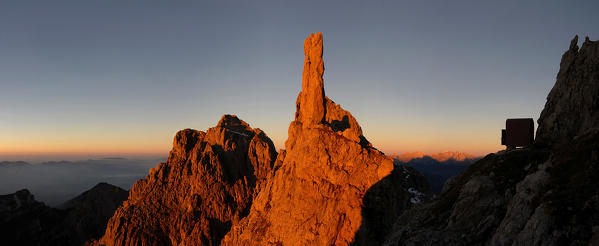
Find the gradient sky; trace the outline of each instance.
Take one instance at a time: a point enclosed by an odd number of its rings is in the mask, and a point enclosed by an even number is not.
[[[289,124],[293,119],[297,94],[300,90],[303,59],[303,41],[310,32],[324,32],[325,93],[357,118],[367,138],[378,148],[387,153],[414,151],[435,152],[454,149],[480,155],[500,150],[500,131],[508,117],[538,117],[558,73],[560,58],[575,34],[599,39],[599,1],[414,1],[178,1],[31,1],[0,1],[0,160],[3,156],[91,154],[167,154],[175,132],[184,128],[204,130],[215,125],[224,113],[235,114],[255,127],[265,130],[279,148],[283,148]]]

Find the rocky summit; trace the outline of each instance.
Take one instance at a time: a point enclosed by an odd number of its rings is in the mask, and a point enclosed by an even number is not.
[[[554,145],[558,143],[566,143],[571,140],[595,129],[599,124],[599,41],[591,41],[587,36],[580,49],[578,46],[578,35],[571,41],[569,49],[563,55],[560,63],[560,67],[557,77],[557,81],[548,95],[546,104],[538,120],[538,129],[536,135],[536,144]]]
[[[224,115],[216,126],[204,131],[185,129],[176,133],[168,159],[151,170],[147,176],[134,184],[125,202],[126,191],[103,183],[58,208],[50,208],[39,202],[26,190],[0,197],[0,235],[8,244],[31,245],[79,245],[85,240],[94,245],[599,245],[599,160],[599,42],[586,38],[580,49],[576,36],[562,58],[557,79],[539,119],[535,145],[490,154],[470,165],[461,174],[446,181],[439,195],[431,198],[430,188],[424,176],[409,166],[396,162],[378,150],[365,137],[355,117],[326,96],[324,86],[323,35],[317,32],[304,40],[304,63],[301,89],[296,101],[295,119],[290,123],[285,148],[277,153],[272,142],[262,130],[254,128],[234,115]],[[438,159],[450,162],[472,160],[472,156],[460,153],[445,152],[427,157],[422,153],[410,153],[405,158]]]
[[[599,44],[587,38],[579,50],[576,37],[563,57],[557,80],[539,120],[536,142],[533,146],[490,154],[471,165],[458,176],[448,180],[438,196],[430,200],[429,185],[424,177],[412,168],[398,164],[369,144],[354,116],[326,96],[324,87],[323,36],[316,32],[304,41],[304,67],[301,90],[296,101],[295,120],[290,123],[285,149],[277,153],[265,133],[230,115],[225,115],[216,126],[204,132],[186,129],[177,133],[168,160],[150,171],[148,176],[134,185],[128,198],[109,221],[104,236],[91,244],[127,245],[381,245],[599,245],[599,191],[595,188],[599,177],[599,114],[596,109],[599,90],[597,67]],[[448,152],[443,155],[454,159],[462,157]]]
[[[174,138],[173,147],[166,162],[150,170],[146,178],[135,183],[129,193],[129,197],[109,221],[105,235],[94,244],[112,245],[218,245],[222,237],[229,231],[230,227],[248,214],[253,198],[273,173],[277,153],[272,142],[262,130],[252,128],[245,122],[233,115],[224,115],[215,127],[210,128],[206,132],[189,129],[179,131]]]
[[[347,245],[353,243],[376,242],[378,233],[383,233],[391,227],[392,218],[411,205],[414,198],[424,198],[429,189],[424,178],[412,169],[394,170],[393,160],[372,147],[362,134],[362,130],[353,116],[325,96],[323,80],[324,67],[323,57],[323,38],[321,32],[309,36],[304,43],[304,52],[305,56],[302,83],[302,89],[297,98],[295,120],[290,124],[286,144],[286,150],[279,155],[282,165],[253,202],[249,216],[233,227],[223,241],[223,245]]]
[[[586,39],[579,50],[576,36],[562,58],[556,83],[550,93],[538,123],[536,145],[527,148],[503,151],[488,155],[470,166],[460,175],[447,181],[439,197],[426,205],[408,210],[398,218],[392,231],[387,237],[385,245],[599,245],[599,190],[596,183],[599,178],[599,115],[598,109],[599,87],[598,72],[599,42]]]
[[[89,239],[101,236],[106,228],[106,224],[108,220],[127,197],[127,191],[115,186],[105,183],[100,183],[82,194],[70,200],[58,208],[53,208],[35,200],[33,195],[27,190],[21,190],[11,194],[0,196],[0,235],[3,245],[81,245]]]
[[[404,210],[429,199],[429,186],[424,177],[412,168],[393,165],[393,160],[377,150],[367,141],[354,117],[325,96],[323,77],[323,38],[321,32],[309,36],[304,43],[305,58],[301,92],[297,98],[295,120],[289,125],[289,135],[284,149],[277,153],[271,140],[259,129],[254,129],[235,116],[225,115],[216,126],[204,132],[188,129],[177,132],[168,160],[151,170],[147,177],[133,185],[128,198],[109,221],[105,235],[91,244],[108,245],[259,245],[271,244],[294,245],[331,245],[366,244],[380,242],[391,229],[394,221]]]

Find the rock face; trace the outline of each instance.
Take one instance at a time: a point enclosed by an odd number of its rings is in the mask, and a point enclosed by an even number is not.
[[[536,135],[536,142],[545,145],[550,145],[570,141],[576,136],[580,136],[591,131],[599,126],[599,69],[599,41],[591,41],[587,37],[579,50],[578,44],[578,35],[571,42],[569,49],[562,57],[556,83],[548,95],[546,104],[538,121],[538,129]]]
[[[322,56],[322,33],[316,33],[309,36],[304,43],[305,58],[301,92],[297,98],[295,119],[290,125],[284,155],[278,157],[282,164],[273,177],[260,192],[253,202],[249,216],[233,227],[223,240],[223,245],[264,245],[268,244],[287,245],[347,245],[353,242],[362,243],[374,238],[376,243],[375,233],[385,233],[390,228],[392,220],[388,223],[372,223],[375,217],[390,219],[404,209],[412,205],[410,201],[420,193],[420,199],[426,197],[428,187],[424,178],[412,169],[403,169],[392,172],[394,168],[392,160],[381,152],[373,148],[362,135],[362,130],[353,116],[325,96],[322,76],[324,71]],[[408,185],[414,185],[413,192],[408,192]],[[377,230],[370,227],[374,224],[378,224]],[[408,173],[413,173],[412,179],[408,178]]]
[[[66,203],[64,207],[58,209],[49,207],[42,203],[36,201],[31,193],[27,190],[21,190],[13,194],[0,196],[0,236],[3,244],[10,245],[81,245],[88,239],[100,236],[105,230],[107,221],[126,198],[128,192],[118,187],[102,183],[88,191]]]
[[[3,244],[10,245],[57,245],[68,240],[59,237],[50,237],[49,232],[54,230],[57,224],[59,224],[64,215],[61,211],[46,206],[42,203],[35,200],[33,195],[27,190],[21,190],[11,194],[0,196],[0,235]]]
[[[541,116],[537,133],[537,141],[542,144],[519,150],[503,151],[485,157],[472,165],[457,177],[447,181],[440,196],[429,204],[409,210],[398,218],[392,232],[387,236],[386,245],[599,245],[599,190],[595,182],[599,179],[599,137],[597,103],[599,92],[597,64],[599,57],[597,42],[585,41],[582,49],[577,50],[576,37],[563,57],[556,84],[552,90]]]
[[[63,223],[69,225],[73,225],[68,233],[72,235],[78,235],[72,241],[72,245],[78,245],[92,238],[97,238],[103,235],[108,221],[112,216],[118,207],[127,199],[128,191],[113,185],[105,183],[99,183],[91,189],[59,206],[59,208],[68,211]]]
[[[217,245],[231,226],[248,214],[253,198],[273,173],[277,153],[272,142],[262,130],[251,128],[248,124],[232,115],[224,115],[216,126],[204,132],[190,129],[181,130],[176,135],[167,161],[150,170],[146,178],[135,183],[129,193],[129,197],[109,221],[105,234],[96,244],[119,245]]]

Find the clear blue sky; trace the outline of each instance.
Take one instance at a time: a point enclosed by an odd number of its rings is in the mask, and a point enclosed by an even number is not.
[[[177,130],[185,128],[206,129],[216,124],[221,115],[228,113],[236,114],[253,126],[264,130],[282,148],[295,110],[295,99],[301,87],[301,72],[303,61],[303,39],[311,32],[324,32],[325,86],[327,95],[352,113],[362,126],[366,136],[375,146],[388,153],[453,150],[482,154],[499,150],[499,133],[507,117],[538,117],[558,73],[560,57],[575,34],[599,39],[599,1],[293,1],[163,1],[1,1],[0,6],[0,155],[53,153],[154,154],[167,153]]]

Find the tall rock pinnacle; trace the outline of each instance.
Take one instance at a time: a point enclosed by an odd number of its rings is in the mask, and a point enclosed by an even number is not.
[[[287,151],[293,148],[295,136],[299,135],[298,131],[302,128],[326,128],[333,131],[346,138],[367,147],[372,147],[370,143],[362,136],[362,129],[354,117],[340,106],[325,96],[323,76],[324,71],[323,50],[323,35],[319,32],[309,36],[304,42],[304,51],[305,57],[302,78],[302,90],[299,94],[296,101],[296,109],[295,120],[291,125],[289,129],[289,138],[286,144]]]
[[[127,199],[109,221],[104,236],[91,244],[120,245],[347,245],[354,243],[376,242],[390,229],[395,217],[412,205],[414,199],[422,198],[416,190],[427,192],[426,179],[415,171],[394,169],[393,160],[371,146],[362,134],[362,130],[353,116],[325,96],[323,83],[322,34],[318,33],[309,36],[304,43],[305,56],[302,89],[297,99],[296,119],[290,123],[286,149],[277,154],[271,141],[262,130],[253,128],[235,116],[225,115],[216,126],[205,132],[187,129],[176,134],[170,154],[166,162],[152,169],[146,178],[137,182],[132,188]]]
[[[306,125],[316,124],[322,122],[325,114],[325,108],[326,104],[323,79],[324,67],[324,63],[322,58],[323,50],[323,39],[322,34],[319,32],[315,34],[311,34],[304,42],[304,55],[305,53],[304,68],[302,78],[302,90],[298,96],[297,101],[297,110],[295,119],[302,122]]]
[[[324,69],[322,57],[322,33],[309,35],[304,44],[305,58],[302,85],[302,89],[297,100],[297,108],[295,120],[290,123],[286,148],[277,158],[277,162],[282,162],[272,178],[255,198],[248,216],[235,225],[222,241],[222,245],[347,245],[358,242],[378,240],[383,238],[376,233],[383,233],[391,226],[382,220],[388,220],[411,205],[410,200],[413,196],[402,181],[408,183],[419,178],[425,184],[424,178],[416,174],[401,176],[400,171],[395,173],[392,160],[381,152],[373,148],[362,135],[362,130],[353,116],[325,96],[322,77]],[[385,199],[395,201],[388,206],[390,214],[375,212]],[[371,214],[378,216],[366,216]]]

